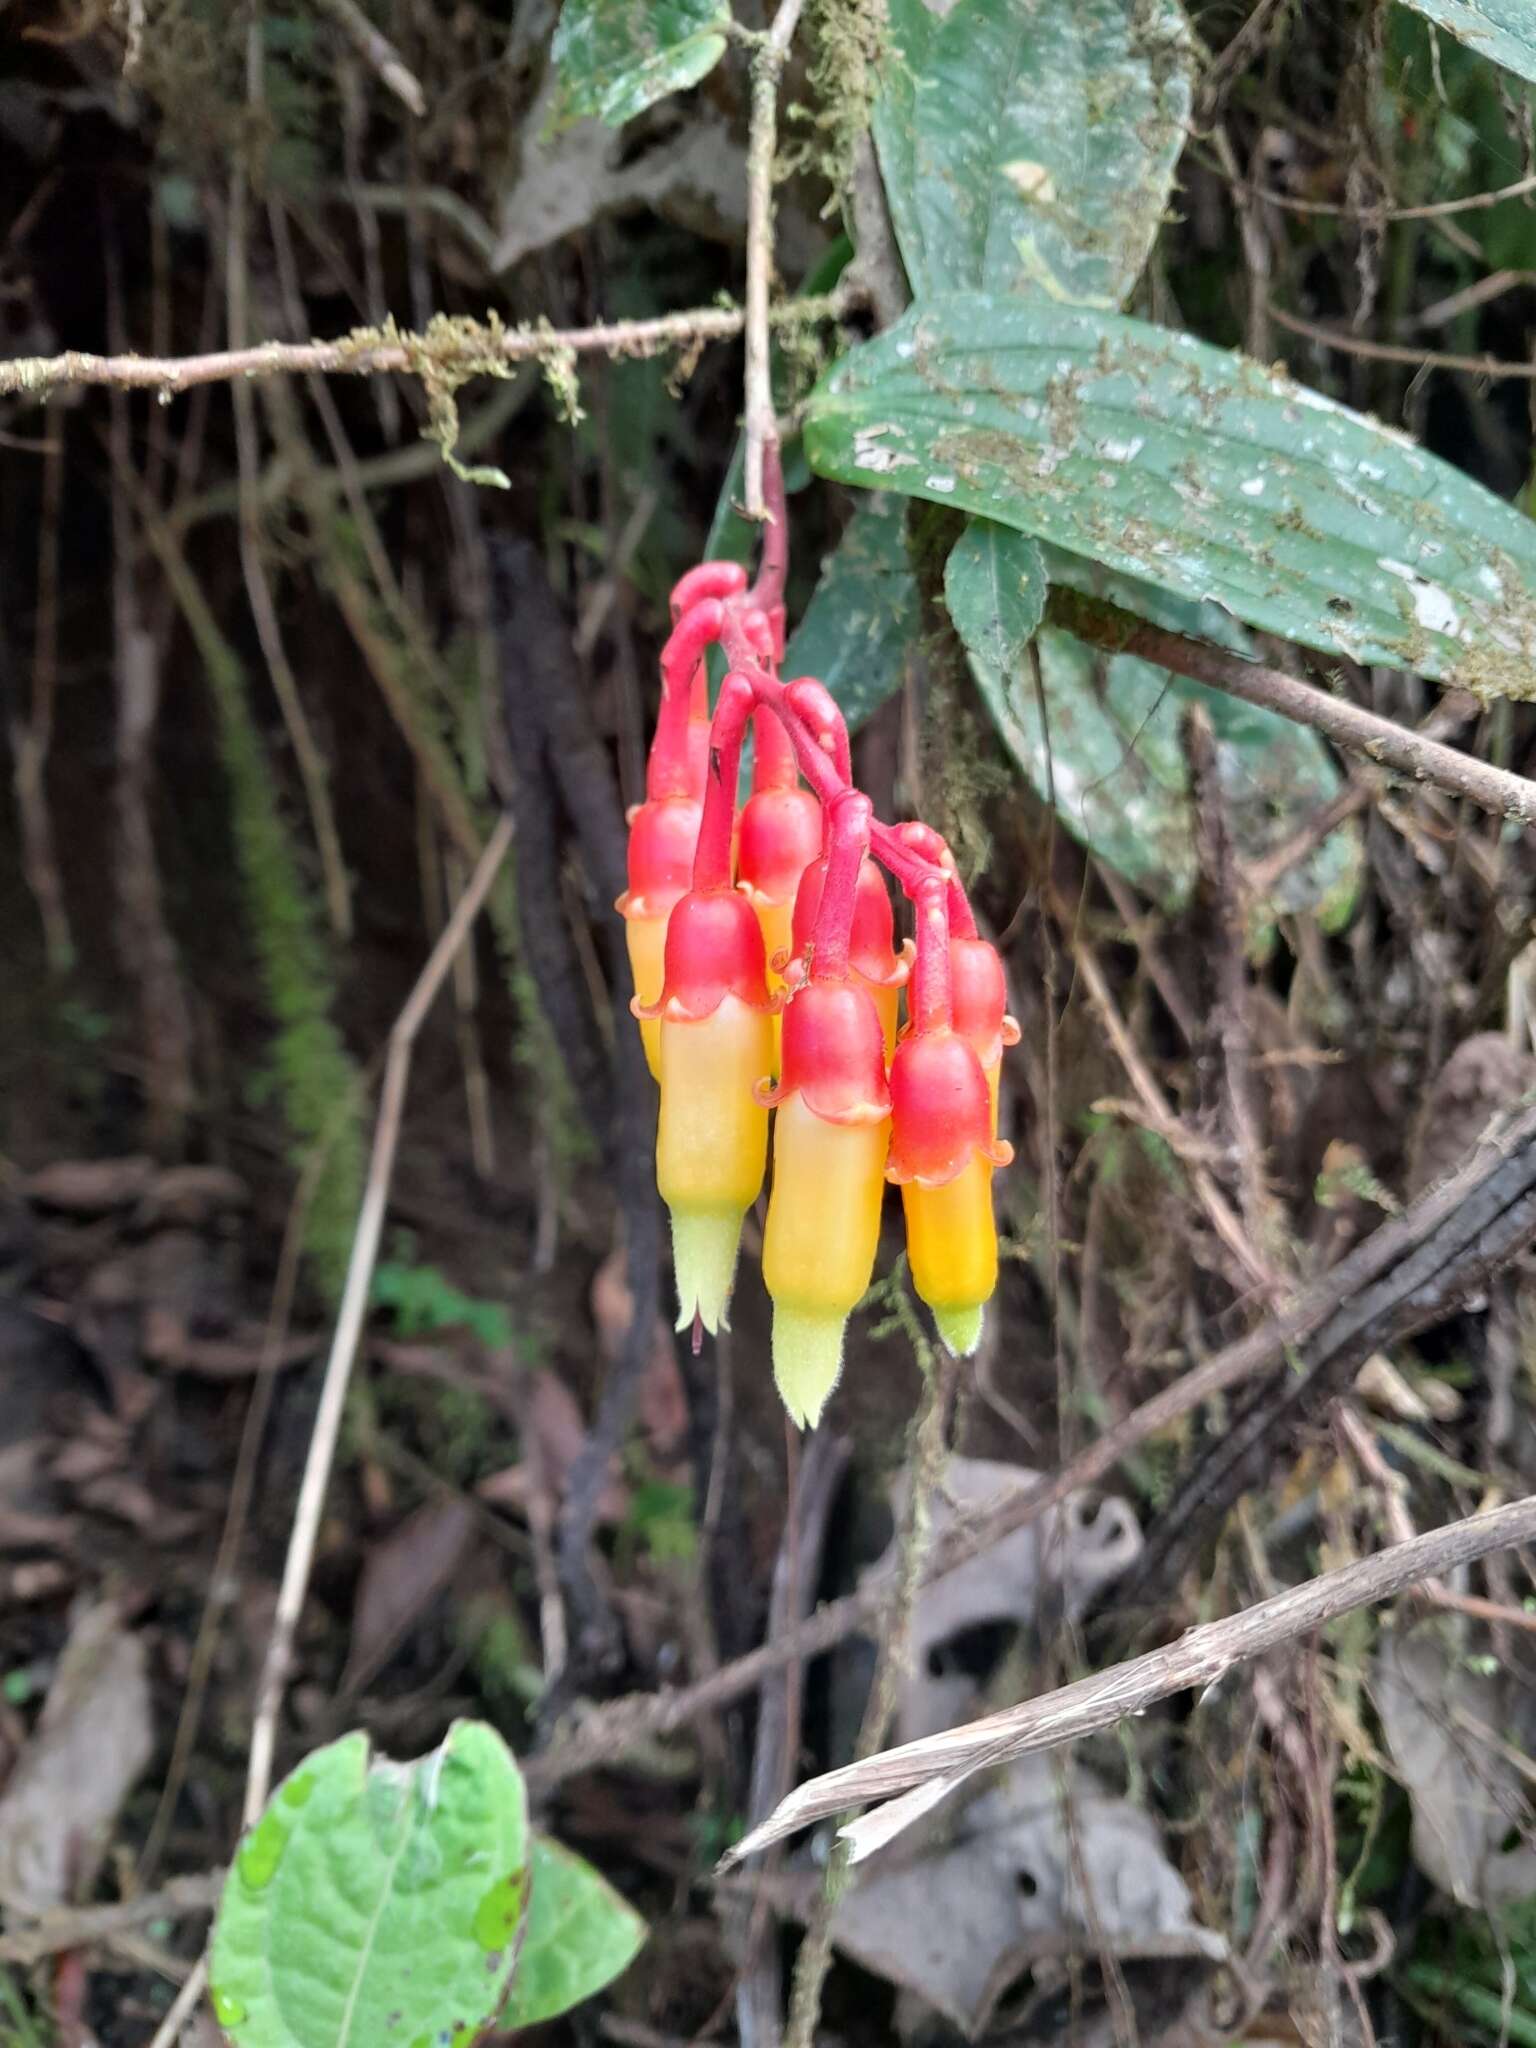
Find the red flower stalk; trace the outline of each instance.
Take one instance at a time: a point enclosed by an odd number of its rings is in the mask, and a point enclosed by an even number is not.
[[[768,961],[770,990],[786,985],[774,962],[792,950],[794,904],[805,868],[820,855],[823,830],[821,805],[810,791],[800,786],[792,744],[776,714],[761,708],[754,716],[753,792],[743,806],[738,827],[738,883],[759,917]]]
[[[972,1041],[954,1028],[946,880],[937,874],[919,888],[917,956],[911,987],[911,1022],[896,1051],[891,1070],[892,1138],[888,1177],[901,1185],[914,1286],[931,1308],[944,1343],[960,1355],[974,1350],[980,1336],[983,1310],[997,1283],[997,1248],[991,1196],[991,1171],[1011,1159],[1011,1148],[995,1141],[992,1100],[982,1062]]]

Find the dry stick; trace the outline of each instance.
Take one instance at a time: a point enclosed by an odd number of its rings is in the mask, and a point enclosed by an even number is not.
[[[1487,1273],[1476,1257],[1480,1240],[1459,1224],[1462,1212],[1513,1181],[1515,1201],[1526,1199],[1525,1179],[1536,1178],[1536,1119],[1527,1114],[1498,1143],[1478,1146],[1455,1174],[1386,1222],[1298,1297],[1294,1304],[1142,1404],[1051,1477],[1011,1495],[996,1508],[946,1529],[924,1574],[925,1584],[941,1578],[1078,1492],[1103,1481],[1130,1452],[1211,1399],[1285,1360],[1339,1318],[1348,1324],[1342,1340],[1364,1345],[1377,1327],[1397,1327],[1401,1299],[1450,1298],[1470,1259],[1480,1285]],[[606,1764],[750,1691],[785,1663],[827,1651],[878,1617],[891,1595],[890,1575],[882,1574],[706,1679],[671,1692],[638,1696],[590,1711],[578,1727],[526,1765],[527,1776],[542,1791],[580,1771]],[[1370,1292],[1380,1307],[1364,1321],[1340,1313]],[[1503,1255],[1518,1249],[1518,1229],[1507,1229]]]
[[[1421,370],[1438,369],[1461,372],[1492,380],[1536,380],[1536,363],[1422,350],[1402,344],[1376,342],[1287,313],[1271,299],[1266,303],[1270,316],[1285,329],[1325,346],[1366,359],[1406,364]]]
[[[1527,824],[1536,823],[1536,783],[1460,752],[1275,669],[1151,625],[1112,604],[1059,587],[1051,592],[1047,610],[1049,621],[1090,644],[1143,657],[1169,669],[1319,731],[1336,744],[1408,779],[1466,798],[1485,811]]]
[[[743,331],[746,316],[740,308],[694,308],[669,315],[562,330],[504,327],[459,320],[441,333],[382,336],[363,329],[338,339],[292,343],[273,342],[179,358],[156,358],[125,354],[104,356],[72,350],[54,356],[0,360],[0,395],[42,395],[66,385],[106,386],[174,394],[209,382],[309,373],[356,375],[423,373],[499,374],[505,366],[527,361],[556,359],[569,352],[643,358],[677,345],[732,339]],[[768,325],[798,326],[839,319],[859,301],[856,290],[847,288],[781,303],[768,311]]]
[[[55,434],[45,443],[29,717],[23,718],[18,705],[11,717],[10,732],[23,873],[39,913],[49,972],[57,977],[67,972],[74,958],[73,940],[47,799],[46,774],[51,745],[58,672],[59,573],[66,423],[60,418]],[[0,704],[10,694],[0,673]],[[0,671],[6,664],[0,652]]]
[[[426,103],[422,87],[387,37],[375,26],[355,0],[315,0],[321,11],[329,16],[347,38],[360,57],[418,118],[426,114]]]
[[[259,1816],[270,1786],[277,1722],[297,1626],[305,1599],[352,1368],[366,1312],[391,1181],[414,1042],[458,950],[468,936],[512,841],[511,817],[503,813],[485,846],[465,893],[440,936],[391,1031],[370,1164],[299,1495],[270,1640],[259,1685],[243,1817],[247,1827]]]
[[[747,517],[759,521],[767,516],[764,495],[764,448],[776,431],[770,372],[768,295],[773,263],[773,177],[779,80],[802,8],[802,0],[781,0],[773,24],[754,52],[747,156],[748,210],[746,245],[744,498]]]
[[[149,2048],[173,2048],[183,2033],[206,1986],[208,1974],[207,1953],[198,1958],[149,2044]]]
[[[786,1800],[771,1821],[727,1853],[722,1869],[841,1809],[944,1780],[952,1784],[975,1772],[1071,1742],[1114,1725],[1179,1691],[1212,1686],[1237,1664],[1299,1638],[1347,1612],[1394,1597],[1418,1583],[1488,1555],[1536,1540],[1535,1494],[1488,1513],[1456,1522],[1304,1583],[1232,1616],[1190,1630],[1176,1642],[971,1724],[916,1741],[809,1781]]]
[[[224,1873],[217,1871],[179,1876],[157,1890],[144,1892],[129,1900],[81,1908],[56,1908],[36,1920],[0,1936],[0,1964],[30,1966],[51,1955],[143,1926],[154,1920],[208,1912],[218,1901]]]

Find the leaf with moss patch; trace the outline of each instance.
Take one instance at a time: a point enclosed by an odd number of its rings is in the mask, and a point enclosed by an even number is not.
[[[1188,600],[1212,599],[1248,624],[1322,650],[1413,669],[1487,696],[1536,697],[1536,525],[1470,478],[1393,431],[1234,353],[1115,314],[983,293],[955,293],[916,305],[894,329],[848,354],[813,393],[803,430],[813,466],[832,479],[915,495],[998,520]]]
[[[553,42],[553,58],[559,69],[566,111],[597,117],[610,125],[621,125],[664,96],[696,85],[723,55],[730,16],[728,0],[565,0]]]
[[[1406,4],[1483,56],[1526,79],[1536,82],[1536,7],[1531,0],[1406,0]]]
[[[1020,0],[959,0],[941,17],[921,0],[890,0],[890,52],[873,127],[898,242],[916,296],[969,287],[1041,291],[1054,299],[1112,307],[1122,303],[1146,261],[1167,203],[1190,112],[1194,48],[1178,0],[1071,0],[1069,4],[1021,6]]]

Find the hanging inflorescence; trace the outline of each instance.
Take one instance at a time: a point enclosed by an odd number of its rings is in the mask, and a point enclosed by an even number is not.
[[[726,1319],[743,1218],[764,1185],[771,1111],[775,1159],[763,1252],[777,1384],[793,1418],[814,1425],[838,1377],[846,1319],[871,1283],[886,1179],[901,1185],[913,1282],[952,1352],[974,1351],[998,1271],[991,1175],[1012,1153],[995,1135],[1002,1049],[1017,1040],[997,950],[981,937],[943,838],[924,824],[883,825],[852,782],[847,727],[830,693],[814,678],[781,681],[787,536],[777,460],[771,449],[764,469],[771,514],[757,583],[736,563],[706,563],[685,574],[672,593],[673,631],[661,654],[662,702],[648,766],[646,800],[630,814],[629,888],[621,900],[648,1063],[661,1086],[656,1173],[671,1215],[680,1327],[717,1330]],[[915,936],[898,947],[884,867],[913,904]],[[710,715],[705,653],[720,645],[729,668]],[[751,794],[737,812],[740,758],[749,720],[754,744]]]

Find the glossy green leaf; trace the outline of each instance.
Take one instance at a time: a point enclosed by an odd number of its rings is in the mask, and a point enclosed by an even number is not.
[[[553,42],[553,57],[559,69],[564,107],[570,114],[595,115],[611,125],[621,125],[667,94],[694,86],[713,68],[726,48],[725,26],[730,18],[728,0],[565,0]]]
[[[467,2043],[496,2016],[516,1963],[524,1930],[530,1852],[525,1789],[517,1763],[501,1738],[483,1723],[457,1722],[438,1751],[407,1765],[370,1757],[367,1736],[355,1732],[312,1754],[275,1792],[263,1816],[242,1841],[220,1903],[211,1949],[210,1984],[216,2018],[239,2048],[409,2048],[428,2042]]]
[[[1536,4],[1531,0],[1406,0],[1413,9],[1485,57],[1529,80],[1536,81]]]
[[[1536,526],[1472,480],[1396,433],[1234,353],[1115,314],[971,292],[917,304],[896,327],[844,357],[812,394],[804,431],[813,466],[840,481],[911,493],[1013,525],[1189,600],[1212,599],[1249,624],[1323,650],[1418,670],[1485,695],[1536,696]]]
[[[858,507],[828,560],[802,619],[788,641],[781,673],[788,679],[811,674],[823,682],[838,703],[851,730],[857,730],[901,684],[906,647],[919,631],[920,609],[905,546],[905,504],[899,496],[880,494]]]
[[[551,2019],[598,1992],[628,1967],[646,1940],[646,1923],[590,1864],[570,1850],[547,1838],[537,1837],[532,1846],[532,1887],[527,1934],[509,1998],[498,2025],[512,2031]]]
[[[1041,799],[1052,803],[1072,834],[1164,907],[1177,909],[1195,880],[1194,827],[1179,725],[1187,703],[1204,703],[1216,734],[1218,771],[1234,843],[1245,862],[1268,853],[1339,792],[1340,774],[1317,734],[1132,656],[1104,656],[1056,628],[1039,630],[1048,575],[1108,599],[1176,631],[1247,650],[1247,635],[1214,606],[1198,606],[1120,577],[1007,528],[977,519],[957,543],[946,568],[946,600],[982,695],[1003,741]],[[1360,833],[1346,825],[1280,878],[1268,907],[1272,911],[1312,911],[1329,924],[1344,916],[1354,899],[1361,854]],[[1034,636],[1040,671],[1039,693],[1025,649]]]
[[[921,0],[890,0],[890,54],[873,127],[896,234],[915,296],[974,287],[1039,290],[1058,300],[1105,306],[1121,304],[1142,269],[1167,203],[1190,112],[1193,47],[1178,0],[957,0],[942,19]]]

